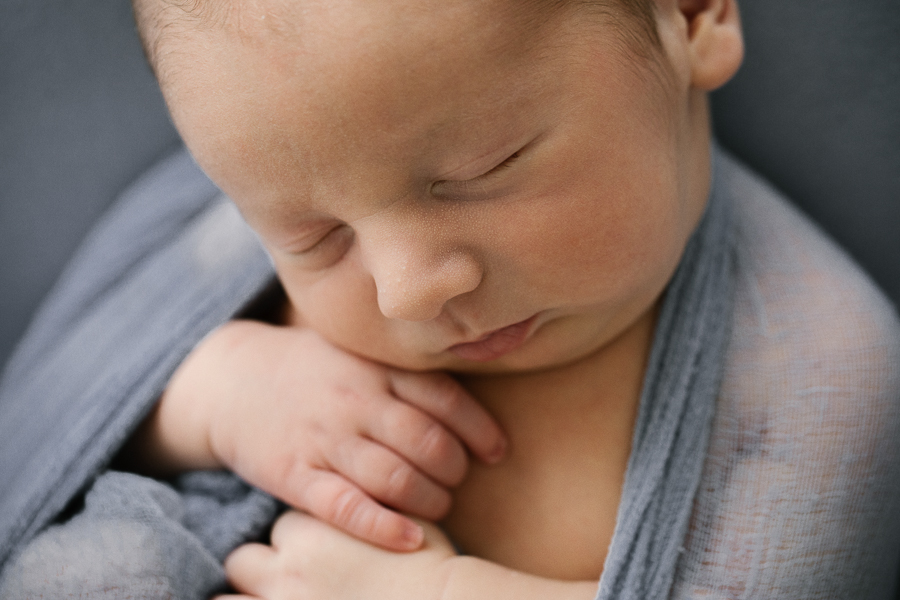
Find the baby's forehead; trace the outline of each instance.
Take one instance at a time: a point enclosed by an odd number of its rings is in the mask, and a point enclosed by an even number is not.
[[[230,178],[234,172],[294,173],[291,189],[315,188],[308,196],[323,186],[341,187],[351,175],[394,179],[402,169],[411,178],[440,178],[489,153],[503,151],[528,123],[537,127],[561,98],[583,96],[582,80],[593,78],[600,64],[618,64],[622,60],[597,45],[577,13],[555,12],[556,22],[506,14],[507,0],[387,0],[384,5],[363,0],[305,1],[292,6],[276,0],[262,0],[244,7],[184,18],[160,64],[161,84],[174,120],[186,143],[214,180]],[[248,183],[245,197],[256,196]],[[535,40],[534,27],[545,31]],[[557,32],[576,41],[567,43]]]
[[[335,97],[352,106],[360,93],[380,98],[387,91],[457,84],[462,80],[483,79],[510,67],[531,62],[539,45],[535,29],[549,30],[553,24],[546,19],[526,18],[523,12],[511,11],[506,0],[479,2],[475,0],[395,0],[383,3],[354,0],[285,2],[281,0],[258,0],[245,6],[238,2],[226,2],[214,9],[198,8],[188,15],[171,13],[168,19],[178,19],[164,33],[155,64],[159,79],[170,102],[184,88],[194,87],[200,73],[211,83],[210,91],[247,86],[254,72],[271,71],[271,77],[294,81],[296,90],[305,90],[301,102],[314,112],[324,102],[327,110]],[[408,112],[411,107],[402,102],[396,106]],[[171,0],[145,0],[165,3]]]
[[[346,51],[354,47],[365,47],[368,54],[384,54],[403,47],[424,54],[446,51],[451,46],[442,46],[441,41],[462,44],[482,43],[490,50],[514,49],[547,29],[547,25],[566,2],[543,0],[390,0],[382,2],[363,0],[262,0],[240,1],[186,0],[134,0],[136,20],[149,57],[154,64],[170,58],[169,42],[205,34],[220,34],[235,43],[254,45],[289,46],[294,50],[323,51]]]

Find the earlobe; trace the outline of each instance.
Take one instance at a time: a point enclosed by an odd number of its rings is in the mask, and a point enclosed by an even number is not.
[[[695,88],[710,91],[723,85],[736,73],[743,59],[744,47],[738,7],[735,0],[679,0],[679,9],[682,15],[686,19],[691,66],[691,83]]]

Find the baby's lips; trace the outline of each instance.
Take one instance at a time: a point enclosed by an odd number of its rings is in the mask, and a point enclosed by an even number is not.
[[[494,331],[474,341],[456,344],[447,349],[452,353],[465,360],[480,362],[487,362],[496,359],[517,349],[524,344],[532,332],[532,327],[538,316],[536,313],[530,318]]]

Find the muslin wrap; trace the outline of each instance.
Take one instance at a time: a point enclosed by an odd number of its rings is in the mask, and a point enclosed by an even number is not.
[[[646,375],[615,531],[599,585],[599,599],[728,598],[891,598],[900,556],[900,331],[894,310],[850,260],[758,178],[717,149],[709,205],[664,296]],[[134,186],[98,226],[50,296],[5,373],[0,397],[0,598],[204,598],[225,588],[221,561],[236,545],[262,537],[282,505],[225,472],[190,473],[168,482],[107,470],[109,461],[152,406],[175,367],[201,338],[256,298],[274,277],[269,258],[234,209],[181,151],[159,165]]]

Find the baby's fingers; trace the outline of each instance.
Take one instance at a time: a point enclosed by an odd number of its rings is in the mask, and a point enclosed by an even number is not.
[[[424,533],[421,527],[410,519],[386,508],[340,474],[325,470],[315,470],[310,473],[301,487],[302,498],[296,505],[318,518],[358,538],[390,550],[399,551],[411,551],[420,547],[424,538]]]
[[[444,517],[450,508],[451,500],[449,492],[407,462],[391,450],[382,445],[364,438],[356,438],[341,445],[341,452],[331,460],[331,466],[377,500],[402,512],[411,514],[429,520],[436,520]]]
[[[494,464],[503,458],[507,447],[507,440],[502,430],[495,420],[481,404],[476,400],[452,377],[443,373],[415,373],[396,370],[389,373],[392,389],[398,397],[420,408],[442,423],[465,443],[475,455],[488,464]]]
[[[446,427],[433,417],[417,407],[405,402],[391,400],[373,408],[371,417],[368,421],[365,431],[370,437],[404,457],[435,481],[444,486],[457,486],[465,476],[468,465],[468,456],[460,440]],[[430,515],[417,512],[423,518],[438,518],[443,515]],[[391,503],[390,499],[379,498]]]

